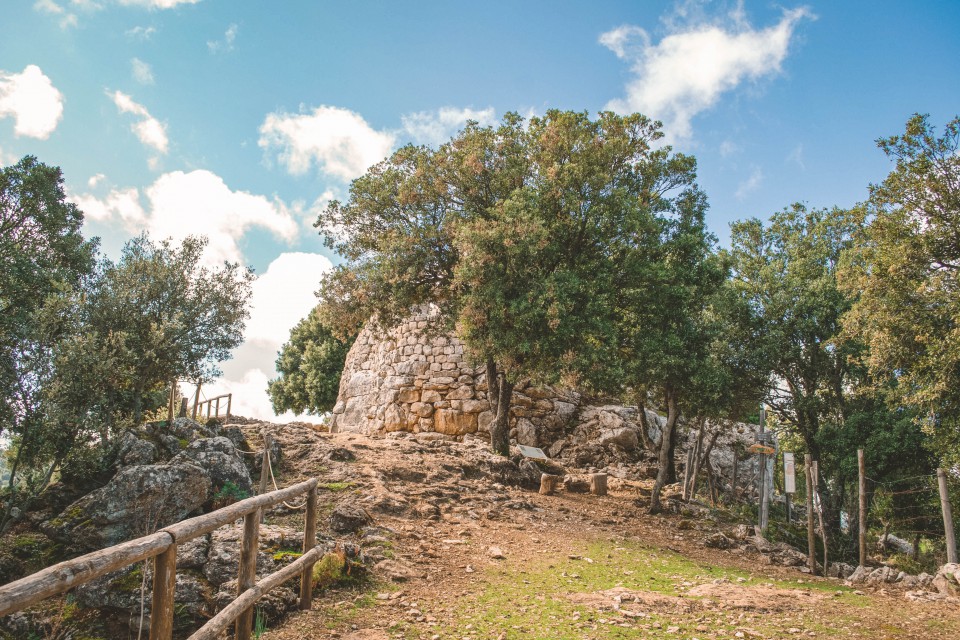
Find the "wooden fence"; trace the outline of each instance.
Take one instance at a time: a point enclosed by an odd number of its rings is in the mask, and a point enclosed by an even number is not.
[[[203,417],[203,410],[205,404],[206,406],[206,418],[216,417],[220,417],[221,399],[225,400],[226,410],[226,417],[229,418],[231,414],[232,402],[232,393],[228,393],[213,397],[199,402],[195,402],[192,412],[192,419],[196,420],[198,416]]]
[[[243,500],[213,512],[179,522],[149,535],[66,561],[0,587],[0,617],[21,610],[49,597],[61,594],[83,583],[151,557],[155,558],[149,640],[168,640],[172,637],[176,575],[176,558],[178,545],[242,518],[244,522],[238,574],[238,597],[191,636],[189,640],[214,640],[236,620],[236,640],[250,640],[253,619],[253,604],[267,592],[299,574],[301,578],[299,609],[308,610],[312,603],[312,566],[320,559],[321,549],[316,544],[317,479],[313,478],[293,486]],[[256,583],[256,563],[258,548],[260,517],[262,510],[305,493],[307,497],[302,557]]]

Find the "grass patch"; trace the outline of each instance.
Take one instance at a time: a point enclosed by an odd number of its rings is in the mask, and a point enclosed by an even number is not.
[[[520,566],[499,565],[487,570],[487,588],[476,597],[459,602],[453,612],[453,619],[444,620],[436,630],[441,637],[476,637],[535,638],[555,640],[650,638],[731,637],[739,630],[749,630],[778,637],[784,627],[815,628],[816,613],[808,611],[788,611],[789,624],[779,615],[716,607],[686,611],[682,609],[659,611],[651,607],[639,607],[643,617],[630,618],[616,611],[597,609],[572,602],[566,596],[576,593],[592,593],[617,587],[683,597],[691,587],[721,579],[748,586],[770,585],[785,589],[805,589],[834,592],[839,590],[835,583],[827,583],[772,580],[743,571],[699,563],[673,551],[645,547],[635,543],[596,542],[577,552],[583,559],[547,558]],[[842,630],[817,627],[817,637],[835,637],[842,634]],[[416,637],[418,630],[399,624],[393,632]],[[833,602],[855,598],[846,591],[843,596],[834,596]]]
[[[316,486],[320,489],[324,489],[333,492],[345,491],[353,487],[355,483],[348,481],[340,481],[338,482],[334,482],[320,483]]]

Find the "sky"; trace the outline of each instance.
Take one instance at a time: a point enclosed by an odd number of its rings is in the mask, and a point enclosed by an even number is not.
[[[850,206],[865,199],[868,185],[882,180],[892,167],[874,141],[900,132],[911,113],[928,113],[938,128],[960,112],[960,1],[826,0],[767,2],[548,0],[465,2],[445,0],[235,2],[230,0],[4,0],[0,34],[0,166],[29,154],[62,169],[69,198],[85,212],[84,235],[100,237],[103,253],[116,259],[125,241],[145,231],[154,239],[202,234],[210,239],[206,260],[242,262],[258,273],[244,342],[223,367],[224,377],[204,389],[205,397],[233,391],[236,414],[274,419],[265,388],[290,329],[314,307],[319,278],[340,259],[325,248],[312,222],[329,200],[346,197],[350,182],[404,143],[439,145],[471,119],[490,125],[512,110],[528,117],[553,108],[587,111],[640,112],[663,122],[667,143],[698,158],[698,178],[711,203],[707,221],[722,245],[728,242],[730,222],[750,217],[764,218],[796,201],[815,207]]]

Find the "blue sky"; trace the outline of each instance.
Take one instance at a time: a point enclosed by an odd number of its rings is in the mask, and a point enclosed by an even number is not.
[[[317,211],[332,197],[343,197],[350,180],[402,143],[438,144],[470,118],[492,123],[509,110],[532,115],[549,109],[641,111],[662,121],[673,147],[698,157],[700,181],[711,201],[710,226],[724,244],[731,220],[766,216],[798,200],[814,206],[849,206],[865,198],[867,184],[881,180],[890,167],[873,140],[899,132],[910,113],[925,112],[939,125],[960,112],[960,2],[915,1],[705,2],[620,1],[566,2],[234,2],[224,0],[5,0],[0,32],[0,163],[9,164],[27,153],[63,168],[69,194],[87,214],[86,234],[102,236],[104,250],[115,256],[125,240],[144,230],[156,237],[201,233],[211,236],[209,260],[232,259],[252,265],[259,275],[246,342],[225,367],[225,377],[207,392],[234,390],[241,414],[269,416],[264,384],[274,375],[273,360],[290,327],[311,308],[319,275],[334,261],[311,226]]]

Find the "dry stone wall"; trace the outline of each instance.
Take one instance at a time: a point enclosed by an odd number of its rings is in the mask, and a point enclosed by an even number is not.
[[[361,332],[347,356],[340,386],[338,401],[333,410],[333,426],[334,430],[367,433],[400,431],[437,433],[456,436],[474,433],[488,433],[493,417],[487,398],[485,368],[469,361],[462,344],[454,337],[428,335],[429,315],[419,313],[389,331],[381,333],[369,326]],[[511,404],[511,436],[520,443],[536,446],[554,441],[577,416],[581,397],[576,392],[534,388],[528,385],[517,385]]]

